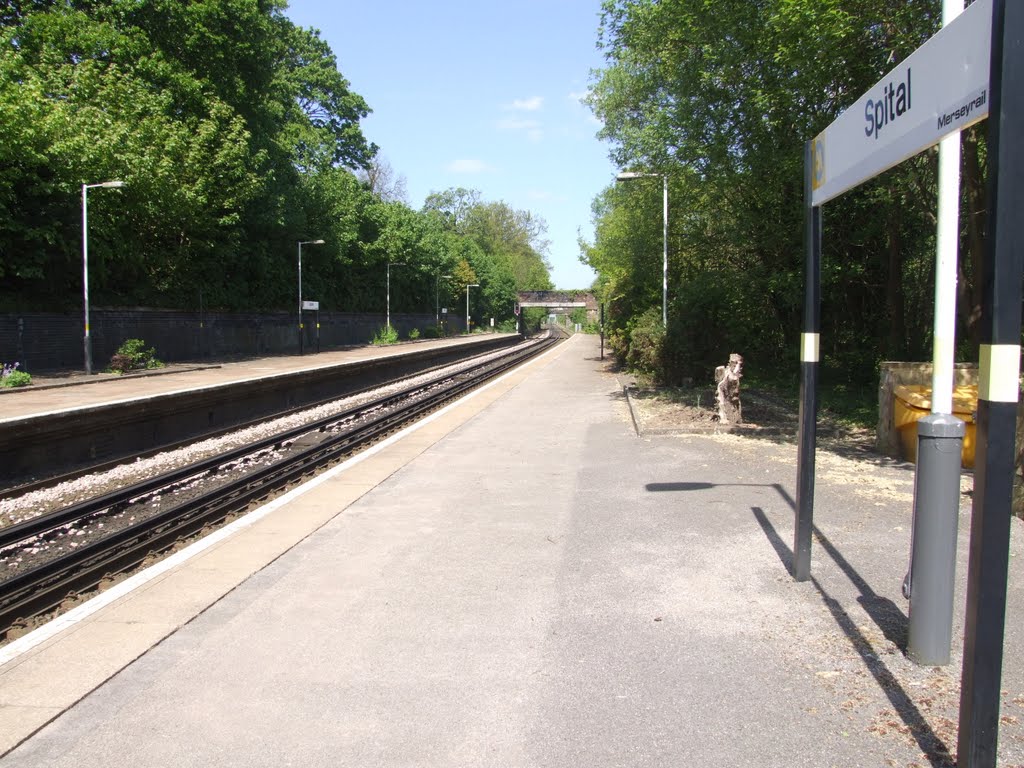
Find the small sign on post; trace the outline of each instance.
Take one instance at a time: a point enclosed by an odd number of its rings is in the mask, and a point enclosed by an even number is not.
[[[319,310],[319,302],[317,301],[304,300],[302,303],[302,310],[310,310],[314,311]]]

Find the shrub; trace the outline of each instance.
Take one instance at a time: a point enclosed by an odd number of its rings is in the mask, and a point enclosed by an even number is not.
[[[429,326],[422,330],[421,336],[425,339],[431,339],[440,338],[444,336],[443,329],[439,326]]]
[[[397,330],[393,326],[387,325],[378,330],[377,334],[373,338],[372,343],[375,345],[388,345],[397,343],[399,339],[399,335]]]
[[[420,336],[420,332],[418,329],[414,328],[409,331],[408,336],[409,340],[417,340]]]
[[[31,375],[26,372],[17,370],[20,364],[16,362],[13,364],[4,364],[2,367],[2,374],[0,374],[0,386],[9,387],[19,387],[31,384]]]
[[[120,346],[110,362],[109,369],[119,373],[126,373],[132,370],[143,369],[151,369],[163,367],[163,363],[156,358],[154,348],[146,349],[145,342],[140,339],[128,339]]]
[[[648,375],[659,381],[663,375],[663,353],[665,341],[665,330],[659,308],[652,308],[629,322],[628,329],[629,342],[626,357],[626,363],[631,370]]]

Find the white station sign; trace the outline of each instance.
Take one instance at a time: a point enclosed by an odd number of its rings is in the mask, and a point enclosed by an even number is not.
[[[820,205],[937,143],[945,136],[982,120],[989,112],[989,86],[992,19],[992,0],[977,0],[884,77],[813,140],[812,205]]]
[[[319,310],[319,302],[317,301],[304,300],[302,303],[302,310]]]

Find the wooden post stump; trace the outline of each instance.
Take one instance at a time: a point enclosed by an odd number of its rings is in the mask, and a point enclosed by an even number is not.
[[[718,409],[718,418],[721,423],[742,424],[742,411],[740,397],[740,379],[742,375],[743,359],[741,355],[733,353],[729,358],[728,366],[718,366],[715,371]]]

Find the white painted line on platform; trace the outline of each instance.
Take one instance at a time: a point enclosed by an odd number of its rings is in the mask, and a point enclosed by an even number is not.
[[[239,531],[249,527],[281,507],[397,442],[469,400],[497,385],[521,369],[517,368],[474,390],[445,407],[311,480],[253,511],[111,588],[0,649],[0,666],[4,665],[92,615],[103,608],[192,558]],[[533,365],[562,350],[562,344],[526,364]],[[567,343],[576,341],[575,335]]]

